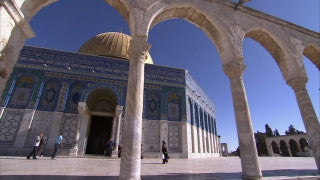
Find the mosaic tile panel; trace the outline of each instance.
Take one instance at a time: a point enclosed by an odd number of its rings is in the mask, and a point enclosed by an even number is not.
[[[77,82],[72,83],[68,96],[68,99],[66,104],[66,108],[65,112],[72,113],[78,113],[78,103],[82,95],[83,91],[86,87],[86,85],[82,82],[77,81]]]
[[[27,76],[26,76],[19,78],[19,79],[16,84],[8,106],[9,107],[22,108],[26,108],[28,104],[30,97],[32,93],[33,87],[35,83],[35,81],[33,77]]]
[[[15,138],[20,126],[21,121],[23,117],[24,111],[22,110],[5,110],[5,111],[1,119],[0,126],[0,142],[14,142]]]
[[[173,93],[172,93],[168,95],[168,119],[179,119],[180,117],[180,100],[178,96],[179,95],[177,95]]]
[[[74,145],[76,138],[78,126],[78,122],[79,118],[78,115],[64,115],[63,118],[62,124],[60,128],[60,133],[61,131],[64,138],[63,143],[64,141],[64,147],[67,147],[72,148],[73,144]]]
[[[144,118],[149,119],[155,120],[159,120],[160,118],[160,97],[159,92],[155,92],[151,91],[152,92],[147,92],[145,91],[146,96],[145,94],[144,98],[145,96],[144,109]]]
[[[62,85],[60,93],[58,102],[57,106],[56,110],[57,108],[57,111],[63,111],[65,107],[66,100],[69,88],[69,84],[65,82]]]
[[[143,122],[143,148],[144,152],[159,152],[160,150],[160,126],[159,121],[155,121],[145,120]]]
[[[40,102],[38,108],[39,110],[46,111],[54,111],[56,107],[60,90],[60,84],[58,81],[54,80],[49,80],[45,83],[44,87],[40,100]]]
[[[174,153],[182,152],[182,131],[180,123],[176,122],[169,122],[168,120],[168,151],[171,152],[176,152]]]

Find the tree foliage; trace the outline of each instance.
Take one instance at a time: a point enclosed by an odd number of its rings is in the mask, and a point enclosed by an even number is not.
[[[274,134],[274,136],[280,136],[279,131],[278,133],[278,129],[275,129]]]
[[[285,141],[281,140],[280,143],[281,156],[283,156],[290,157],[289,150],[288,152],[288,147]]]
[[[273,132],[269,125],[267,124],[266,123],[265,128],[266,132],[264,133],[266,133],[268,137],[272,137],[273,136]]]
[[[266,140],[267,136],[266,138],[267,135],[264,133],[260,133],[262,132],[257,131],[257,133],[255,133],[256,145],[259,157],[260,156],[268,155],[267,147],[266,142],[265,138]]]
[[[303,134],[305,133],[302,131],[296,130],[293,125],[291,125],[287,128],[289,129],[285,131],[285,134],[288,135]]]
[[[291,154],[293,157],[297,157],[297,153],[299,152],[299,148],[297,142],[296,141],[291,139],[289,142],[289,146]]]

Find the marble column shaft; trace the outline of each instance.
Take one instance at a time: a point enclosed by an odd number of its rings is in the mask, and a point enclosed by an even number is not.
[[[140,160],[141,152],[142,126],[143,99],[144,87],[144,72],[145,62],[146,56],[150,48],[150,45],[146,43],[146,37],[142,36],[133,36],[133,38],[130,42],[129,52],[130,58],[130,63],[128,80],[126,100],[125,113],[125,118],[123,130],[122,141],[123,148],[122,150],[119,180],[137,179],[135,180],[141,179],[140,175],[141,167],[141,158]]]
[[[119,150],[117,149],[119,144],[120,144],[120,132],[121,122],[122,118],[121,117],[123,110],[123,106],[117,106],[116,109],[116,113],[115,115],[117,119],[116,132],[115,137],[114,141],[115,139],[115,148],[117,152]]]
[[[306,89],[307,78],[303,78],[299,78],[293,79],[287,82],[288,85],[291,86],[294,91],[303,121],[307,134],[309,144],[319,172],[320,172],[320,125],[308,93]]]
[[[243,83],[242,74],[246,66],[243,63],[234,61],[224,65],[223,67],[225,73],[229,78],[231,86],[233,101],[237,127],[238,137],[240,146],[241,162],[243,175],[243,179],[262,179],[262,175],[260,165],[258,161],[258,157],[254,135],[251,120],[249,108],[246,95],[245,88]]]

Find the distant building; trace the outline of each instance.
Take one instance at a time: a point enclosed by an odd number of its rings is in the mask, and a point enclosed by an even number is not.
[[[269,156],[289,156],[293,157],[302,156],[311,156],[311,155],[306,134],[296,134],[294,135],[287,135],[283,136],[267,137],[266,139],[266,143]]]

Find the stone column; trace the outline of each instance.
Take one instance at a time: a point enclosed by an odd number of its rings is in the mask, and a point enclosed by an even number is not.
[[[198,137],[195,134],[196,130],[195,126],[194,109],[194,105],[193,101],[190,101],[191,105],[189,106],[191,107],[190,112],[191,118],[190,116],[191,120],[190,128],[191,130],[191,139],[192,153],[193,153],[197,152],[195,151],[197,143],[196,145],[196,138],[194,137]]]
[[[21,121],[19,129],[15,140],[14,147],[18,147],[20,148],[24,147],[27,136],[31,127],[32,122],[34,117],[35,111],[34,109],[25,109],[23,117]]]
[[[30,38],[35,36],[33,31],[25,17],[20,8],[15,1],[6,1],[1,0],[0,3],[0,35],[1,39],[0,44],[0,92],[1,95],[5,87],[7,81],[9,77],[18,58],[19,52],[22,48],[26,38]]]
[[[121,106],[117,105],[116,108],[115,116],[117,120],[116,130],[115,137],[114,142],[115,140],[115,150],[117,153],[118,149],[118,145],[120,144],[120,138],[121,122],[122,118],[121,117],[123,110],[123,106]]]
[[[272,143],[271,145],[272,141],[270,142],[269,140],[266,140],[266,144],[267,148],[268,156],[274,156],[272,145]]]
[[[140,156],[141,156],[142,122],[143,103],[144,83],[144,71],[146,56],[151,46],[146,43],[147,36],[142,36],[134,35],[130,43],[129,49],[130,63],[128,80],[126,100],[125,113],[125,118],[122,137],[123,151],[121,158],[121,163],[119,179],[121,180],[134,179],[141,179],[140,175],[141,167],[141,161]]]
[[[254,135],[251,120],[244,84],[243,83],[242,74],[246,66],[241,62],[232,61],[232,62],[223,65],[224,72],[229,78],[231,86],[235,115],[237,127],[238,137],[239,143],[240,145],[241,161],[243,175],[243,179],[262,179],[262,175],[260,165],[258,161],[258,157]]]
[[[47,150],[49,150],[49,153],[52,153],[53,151],[56,138],[61,132],[61,125],[63,117],[63,112],[59,112],[55,111],[53,113],[53,118],[50,127],[47,143]]]
[[[4,109],[4,107],[0,107],[0,119],[1,119],[4,112],[5,107]]]
[[[308,80],[306,76],[302,78],[297,78],[287,81],[287,84],[292,87],[296,96],[297,101],[300,111],[304,124],[307,134],[308,140],[311,150],[312,154],[314,158],[319,172],[320,172],[320,126],[310,98],[306,89],[306,84]]]
[[[207,153],[206,144],[207,146],[206,141],[206,130],[205,121],[204,114],[204,110],[202,110],[200,111],[201,115],[200,114],[200,119],[202,122],[202,144],[203,142],[202,146],[203,144],[202,148],[203,146],[203,151],[201,152],[206,153]]]
[[[79,102],[78,105],[79,128],[77,131],[77,139],[75,145],[77,146],[76,151],[76,156],[82,156],[85,154],[85,150],[87,141],[87,136],[88,130],[87,132],[90,117],[88,108],[85,102]]]

